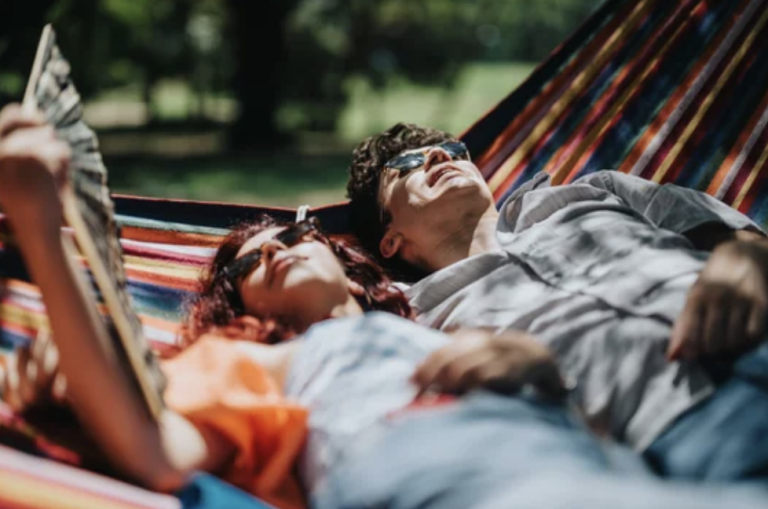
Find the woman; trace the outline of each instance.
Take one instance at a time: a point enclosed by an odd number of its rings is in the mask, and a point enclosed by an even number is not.
[[[100,346],[97,320],[85,305],[72,267],[60,245],[58,186],[66,185],[67,151],[37,116],[6,108],[0,115],[0,199],[31,273],[43,293],[73,407],[115,466],[127,475],[156,490],[172,491],[183,485],[191,471],[202,470],[228,474],[228,478],[249,489],[249,469],[254,468],[252,443],[258,440],[258,430],[242,430],[241,405],[251,387],[221,368],[265,370],[290,399],[309,409],[308,433],[299,464],[301,477],[313,507],[467,508],[472,507],[646,507],[653,504],[668,507],[756,506],[761,499],[750,491],[704,493],[666,487],[649,480],[637,465],[618,468],[608,447],[585,431],[558,401],[548,401],[546,395],[561,397],[562,389],[552,358],[537,344],[522,334],[496,336],[480,331],[463,333],[457,340],[407,321],[408,305],[377,269],[358,252],[324,236],[312,223],[289,226],[261,224],[236,231],[222,246],[213,263],[202,298],[195,303],[186,338],[194,344],[165,367],[172,387],[183,380],[204,392],[224,379],[239,397],[225,391],[199,405],[191,388],[181,397],[166,397],[170,407],[157,423],[147,418],[127,381]],[[520,388],[527,379],[534,382],[518,397],[506,397],[476,389],[484,387],[505,391]],[[296,500],[273,485],[270,500],[288,507]],[[445,400],[428,394],[436,388],[465,397]]]

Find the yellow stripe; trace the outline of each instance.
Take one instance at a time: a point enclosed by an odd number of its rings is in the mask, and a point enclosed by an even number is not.
[[[766,146],[763,151],[759,159],[751,171],[750,174],[732,205],[733,208],[738,209],[745,198],[760,171],[768,160],[768,146]]]
[[[6,500],[23,506],[44,509],[133,509],[146,506],[115,501],[90,493],[85,493],[81,490],[48,483],[42,480],[33,479],[10,472],[4,471],[0,477],[0,500]]]
[[[181,267],[177,264],[164,261],[154,260],[149,260],[145,258],[130,256],[125,256],[125,265],[127,269],[154,273],[164,276],[172,276],[185,279],[197,279],[201,273],[201,269],[192,267]]]
[[[660,183],[690,138],[696,130],[714,101],[733,73],[744,58],[748,53],[758,34],[768,20],[768,9],[766,9],[753,29],[725,70],[718,80],[714,88],[707,97],[692,120],[686,127],[686,129],[667,155],[664,161],[651,179],[655,182]]]
[[[546,134],[562,112],[566,110],[582,91],[589,86],[594,78],[608,61],[617,45],[625,39],[627,34],[640,22],[653,3],[648,0],[641,0],[622,26],[615,31],[594,59],[592,64],[582,71],[573,81],[570,88],[553,105],[548,113],[537,125],[528,137],[514,153],[505,161],[491,178],[489,182],[490,188],[495,190],[502,184],[509,174],[537,144],[540,138]]]
[[[688,23],[688,22],[680,24],[672,36],[668,37],[662,49],[656,53],[656,57],[648,63],[640,76],[632,81],[632,85],[623,93],[610,109],[601,115],[601,119],[590,131],[577,148],[560,168],[556,170],[552,177],[552,183],[556,185],[561,183],[571,172],[576,164],[584,153],[592,144],[598,138],[605,133],[609,125],[615,118],[616,113],[623,108],[633,95],[637,92],[654,70],[654,66],[666,56],[667,49],[675,42]],[[551,171],[554,160],[547,165],[547,172]]]
[[[48,328],[48,320],[46,315],[42,313],[21,308],[12,304],[4,304],[0,306],[0,319],[4,322],[10,323],[20,327],[36,329]]]

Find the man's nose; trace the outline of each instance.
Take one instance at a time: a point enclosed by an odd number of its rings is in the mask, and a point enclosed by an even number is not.
[[[452,159],[449,153],[440,147],[432,147],[428,152],[426,157],[426,161],[424,167],[425,171],[429,171],[430,168],[434,166],[451,160]]]

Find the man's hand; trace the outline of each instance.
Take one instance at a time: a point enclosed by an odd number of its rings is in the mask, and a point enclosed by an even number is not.
[[[60,217],[59,191],[66,182],[70,156],[70,150],[67,144],[57,139],[54,129],[48,124],[40,113],[26,111],[18,105],[12,104],[0,110],[0,205],[13,222],[14,218],[34,220],[49,219],[58,221]]]
[[[699,278],[690,291],[683,311],[675,322],[667,355],[670,360],[696,358],[701,356],[722,355],[736,355],[744,352],[761,342],[766,331],[766,319],[768,315],[768,244],[765,240],[755,241],[734,241],[723,243],[715,248]]]
[[[513,394],[529,383],[543,394],[554,399],[563,397],[566,391],[556,363],[547,348],[534,340],[531,336],[523,332],[511,331],[497,334],[484,330],[467,330],[453,332],[454,341],[431,354],[417,369],[412,378],[422,391],[434,387],[443,392],[461,394],[477,388],[484,388],[505,394]]]
[[[58,351],[48,335],[43,333],[39,335],[32,346],[19,349],[13,354],[7,357],[7,362],[4,366],[0,366],[0,393],[4,402],[17,412],[21,413],[34,406],[39,406],[49,404],[62,404],[65,398],[66,382],[63,375],[59,372]]]

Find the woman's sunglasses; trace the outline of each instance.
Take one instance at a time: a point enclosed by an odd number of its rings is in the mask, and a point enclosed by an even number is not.
[[[244,275],[251,272],[257,268],[261,262],[262,254],[262,246],[251,251],[227,265],[220,271],[219,276],[223,278],[227,281],[234,287],[237,280]],[[274,239],[287,247],[292,247],[303,241],[309,233],[318,231],[320,227],[320,221],[315,217],[310,217],[303,221],[291,225],[281,232],[274,236]]]
[[[426,163],[429,151],[434,147],[427,147],[421,151],[398,155],[387,162],[383,168],[399,170],[402,177],[415,170],[421,167]],[[468,158],[468,150],[465,144],[461,142],[445,142],[436,146],[443,150],[454,160]]]

